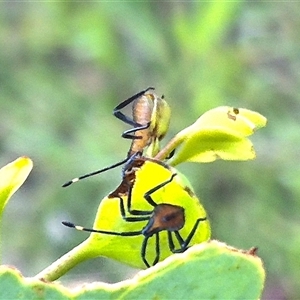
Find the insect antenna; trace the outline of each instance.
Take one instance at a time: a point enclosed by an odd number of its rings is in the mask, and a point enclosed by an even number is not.
[[[61,223],[67,227],[73,228],[80,231],[92,232],[96,233],[100,233],[109,235],[124,236],[137,236],[142,234],[141,230],[139,231],[123,232],[119,232],[100,230],[90,228],[86,228],[81,226],[76,225],[73,223],[68,221],[64,221]]]
[[[108,167],[106,167],[102,169],[95,171],[92,172],[81,176],[73,179],[63,184],[62,187],[66,187],[69,186],[75,182],[76,182],[83,179],[99,174],[106,171],[117,167],[127,162],[132,157],[128,157],[123,160],[119,162]]]

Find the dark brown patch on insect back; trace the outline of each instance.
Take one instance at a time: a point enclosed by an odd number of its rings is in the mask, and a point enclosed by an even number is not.
[[[131,162],[126,165],[126,169],[124,170],[124,174],[126,175],[130,173],[134,172],[141,168],[147,159],[143,157],[140,156],[135,158]]]
[[[139,158],[135,158],[132,162],[127,165],[125,170],[124,171],[124,176],[122,181],[118,187],[107,196],[109,198],[113,198],[118,197],[127,196],[130,188],[134,185],[136,177],[135,172],[139,170],[143,165],[145,162],[145,158],[141,157]]]
[[[123,174],[124,174],[123,180],[119,186],[106,197],[110,198],[114,198],[120,196],[120,197],[125,196],[127,196],[130,188],[134,185],[136,177],[135,173],[141,169],[146,161],[154,162],[154,163],[158,164],[167,169],[170,170],[170,167],[166,164],[161,161],[156,160],[154,159],[142,157],[136,157],[131,162],[127,164]]]
[[[124,183],[124,181],[122,181],[122,183],[112,192],[106,197],[109,198],[114,198],[118,197],[127,196],[128,194],[128,184]]]
[[[127,196],[129,191],[130,187],[132,187],[135,181],[135,172],[131,172],[126,174],[119,186],[106,197],[111,198],[113,198],[118,197]]]
[[[184,226],[185,222],[184,208],[180,206],[165,203],[161,203],[154,208],[153,213],[148,223],[144,228],[142,232],[145,236],[151,236],[154,234],[164,230],[171,231],[178,231]]]

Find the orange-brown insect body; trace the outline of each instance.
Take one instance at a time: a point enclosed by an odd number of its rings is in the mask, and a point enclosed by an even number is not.
[[[155,133],[151,132],[152,127],[150,122],[151,122],[152,115],[154,106],[154,101],[156,98],[153,93],[148,93],[143,95],[134,102],[132,108],[132,114],[134,122],[143,126],[148,126],[147,128],[140,130],[135,131],[134,134],[130,148],[128,152],[128,156],[132,156],[135,152],[142,152],[144,148],[148,146],[151,141],[151,136]]]
[[[155,88],[149,87],[120,103],[114,110],[114,115],[121,120],[126,123],[134,127],[123,132],[122,137],[132,139],[132,143],[128,152],[128,157],[130,157],[136,153],[142,153],[145,148],[149,147],[148,156],[153,157],[159,150],[159,142],[165,135],[168,129],[170,117],[170,109],[163,97],[160,98],[153,92]],[[128,117],[120,111],[129,104],[132,103],[132,116]]]

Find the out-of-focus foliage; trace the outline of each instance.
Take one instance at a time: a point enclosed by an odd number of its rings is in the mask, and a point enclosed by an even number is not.
[[[300,242],[299,230],[300,182],[297,160],[299,133],[300,93],[299,52],[300,4],[295,2],[278,3],[224,2],[201,3],[197,2],[138,2],[105,3],[101,2],[1,2],[0,7],[0,37],[2,41],[0,55],[0,133],[1,165],[21,155],[27,155],[33,159],[35,167],[27,183],[8,205],[3,218],[3,248],[4,262],[18,266],[25,275],[32,276],[84,239],[83,234],[69,230],[60,224],[61,220],[70,219],[87,226],[91,226],[100,200],[120,182],[120,170],[114,170],[63,189],[60,185],[73,177],[108,165],[124,158],[130,142],[119,138],[126,125],[111,116],[112,107],[138,91],[151,85],[156,87],[156,92],[164,94],[172,109],[171,130],[167,139],[196,120],[203,112],[214,107],[224,105],[243,107],[260,112],[268,118],[268,126],[253,137],[257,155],[256,161],[240,162],[219,161],[209,164],[186,164],[179,168],[191,181],[211,219],[213,237],[239,248],[259,247],[259,255],[263,258],[267,273],[267,283],[263,299],[293,299],[299,296]],[[88,278],[113,282],[129,276],[132,271],[106,259],[98,259],[74,269],[68,279],[76,282]]]

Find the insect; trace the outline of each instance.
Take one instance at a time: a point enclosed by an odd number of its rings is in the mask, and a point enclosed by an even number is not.
[[[101,247],[101,255],[113,258],[139,268],[152,266],[173,253],[181,253],[194,244],[203,242],[210,238],[210,226],[204,209],[192,190],[185,182],[183,175],[179,174],[172,168],[160,161],[143,157],[136,157],[127,167],[122,181],[118,188],[103,199],[99,207],[95,222],[92,229],[75,225],[69,222],[62,222],[66,226],[85,231],[92,232],[91,236]],[[120,237],[130,237],[125,243]],[[120,211],[121,217],[116,217],[116,210]]]
[[[122,102],[114,108],[113,113],[116,117],[124,122],[133,126],[134,127],[123,132],[122,137],[132,139],[131,145],[126,158],[125,159],[110,166],[81,176],[73,179],[65,183],[63,187],[69,186],[73,183],[88,177],[96,175],[119,166],[125,164],[134,156],[141,155],[146,147],[148,147],[148,155],[152,157],[159,151],[159,142],[165,135],[168,129],[170,117],[170,110],[169,106],[163,97],[159,98],[153,93],[154,87],[150,87],[136,94]],[[132,118],[125,115],[120,110],[133,102],[132,109]]]
[[[128,152],[128,158],[137,152],[143,152],[143,149],[152,144],[151,155],[149,156],[153,157],[159,149],[158,143],[165,135],[169,127],[170,115],[170,109],[163,95],[160,99],[154,92],[154,87],[149,87],[124,101],[117,106],[115,108],[113,112],[116,117],[126,123],[134,127],[123,132],[122,137],[132,139],[132,143]],[[132,118],[127,116],[120,111],[124,108],[132,102]]]

